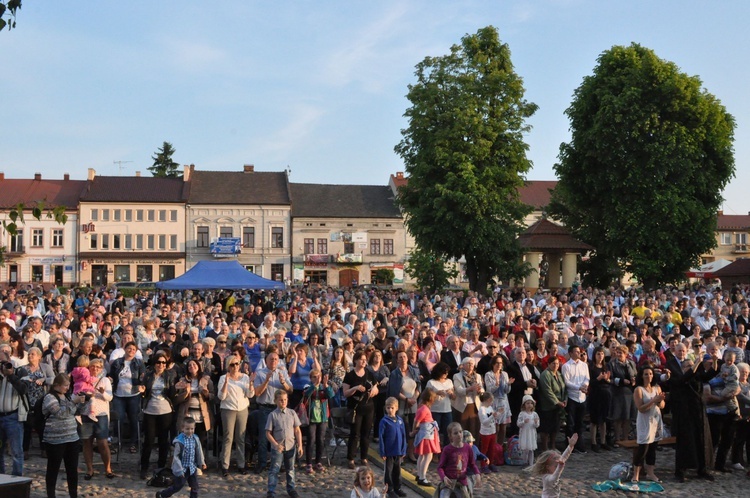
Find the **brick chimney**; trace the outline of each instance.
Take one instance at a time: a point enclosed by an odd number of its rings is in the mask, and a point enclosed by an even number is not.
[[[34,175],[34,179],[35,181],[39,181],[43,178],[42,177],[41,173],[35,173]]]
[[[4,174],[4,172],[0,172],[0,181],[4,180],[5,179]]]
[[[404,177],[404,172],[397,172],[396,174],[396,178],[399,179],[403,179]]]
[[[65,173],[63,177],[64,182],[65,181],[69,181],[70,179],[70,175],[67,173]]]
[[[141,172],[139,171],[135,171],[135,177],[139,177],[141,176]]]
[[[88,168],[88,175],[87,177],[88,181],[93,181],[96,175],[96,173],[95,169],[91,168]]]
[[[718,216],[722,216],[724,214],[723,211],[724,210],[719,210],[717,214]]]
[[[195,164],[192,164],[188,165],[184,165],[183,168],[184,168],[183,177],[184,182],[188,182],[190,180],[192,172],[193,172],[195,168]]]
[[[250,164],[245,164],[243,167],[243,172],[246,173],[253,173],[254,171],[254,165]]]

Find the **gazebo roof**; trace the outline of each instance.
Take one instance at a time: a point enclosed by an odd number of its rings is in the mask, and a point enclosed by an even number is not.
[[[519,243],[524,250],[585,252],[594,249],[593,247],[572,237],[567,229],[544,218],[543,218],[533,224],[522,233],[519,237]]]

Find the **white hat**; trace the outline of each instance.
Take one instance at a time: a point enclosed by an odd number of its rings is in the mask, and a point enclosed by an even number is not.
[[[532,396],[530,395],[524,395],[522,399],[522,403],[521,406],[523,406],[526,402],[531,401],[535,406],[536,402]]]

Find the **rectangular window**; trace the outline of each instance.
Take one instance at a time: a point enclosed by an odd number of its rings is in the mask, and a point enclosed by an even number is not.
[[[110,210],[108,209],[102,209],[101,216],[101,221],[105,222],[110,220]]]
[[[113,234],[112,238],[112,249],[117,250],[121,249],[121,235],[117,234]]]
[[[170,221],[173,222],[177,222],[177,215],[178,211],[176,210],[170,210]]]
[[[166,250],[166,235],[162,234],[160,234],[158,238],[158,249],[161,250]]]
[[[175,278],[175,265],[159,265],[159,281],[171,280]]]
[[[43,245],[43,229],[32,229],[32,247],[42,247]]]
[[[271,264],[271,279],[277,281],[284,281],[284,264]]]
[[[18,229],[15,236],[11,237],[10,246],[10,251],[20,253],[24,251],[23,244],[23,229]]]
[[[354,254],[354,243],[350,242],[344,242],[344,253],[347,254]]]
[[[121,210],[119,209],[114,209],[113,212],[113,221],[121,221]]]
[[[32,277],[32,281],[35,282],[42,282],[43,278],[43,266],[41,265],[33,265],[31,268]]]
[[[98,234],[94,233],[90,235],[90,249],[98,249]]]
[[[114,265],[115,279],[118,282],[130,281],[130,265]]]
[[[731,233],[721,233],[721,245],[731,245],[732,241]]]
[[[394,253],[394,240],[392,239],[383,239],[383,254],[388,255],[393,255]]]
[[[101,249],[106,250],[110,249],[109,248],[109,234],[100,234],[101,236]]]
[[[202,247],[204,248],[209,247],[209,227],[205,226],[197,226],[197,247]]]
[[[154,250],[155,246],[155,237],[153,234],[149,234],[148,236],[147,234],[147,250]]]
[[[177,235],[170,235],[170,245],[169,249],[172,250],[177,250]]]
[[[371,239],[370,242],[370,254],[373,255],[378,255],[382,252],[381,251],[380,239]]]
[[[314,239],[312,238],[305,238],[304,241],[304,254],[313,254],[314,252]]]
[[[129,250],[133,249],[132,248],[132,235],[130,234],[126,234],[124,238],[124,249]]]
[[[153,269],[152,265],[137,265],[136,269],[137,271],[137,280],[141,282],[148,281],[153,281]]]
[[[248,248],[255,248],[255,231],[254,227],[243,227],[243,237],[242,244],[243,242],[243,247]]]
[[[90,216],[90,221],[98,221],[98,209],[91,209]]]
[[[165,210],[159,210],[159,221],[162,222],[166,222],[167,218],[167,211]]]
[[[143,248],[143,236],[142,234],[138,234],[137,236],[136,234],[136,249],[138,250],[142,250]]]
[[[320,238],[318,239],[317,240],[317,246],[318,254],[328,254],[328,246],[327,248],[328,239],[326,238]]]
[[[151,209],[149,210],[147,210],[147,221],[150,222],[154,222],[155,220],[155,210]]]
[[[271,248],[284,248],[283,233],[283,227],[272,227],[271,236]],[[282,267],[283,269],[283,264]]]
[[[138,209],[137,211],[136,209],[136,221],[139,222],[143,222],[144,220],[144,212],[142,209]]]
[[[128,222],[132,222],[133,215],[133,211],[130,209],[126,209],[125,212],[125,221]]]
[[[52,247],[56,247],[58,248],[63,247],[63,233],[64,233],[63,229],[52,229]]]
[[[229,238],[233,237],[233,231],[232,227],[221,226],[220,229],[219,237],[222,238]]]
[[[738,245],[743,245],[747,244],[747,234],[745,233],[736,233],[735,236],[735,243]]]

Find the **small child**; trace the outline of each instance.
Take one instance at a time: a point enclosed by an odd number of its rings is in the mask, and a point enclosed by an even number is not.
[[[383,458],[385,465],[384,473],[385,491],[390,498],[396,496],[403,497],[407,494],[401,490],[401,461],[407,452],[406,428],[403,420],[397,413],[399,405],[397,397],[388,397],[385,402],[385,416],[381,419],[378,432],[379,436],[379,454]]]
[[[182,422],[182,432],[173,441],[174,446],[172,468],[175,478],[172,485],[161,491],[156,492],[156,498],[167,498],[181,490],[186,482],[190,487],[190,498],[197,498],[199,489],[197,474],[198,469],[205,470],[206,466],[200,440],[195,433],[195,420],[190,417],[185,417]]]
[[[573,450],[578,439],[578,434],[574,433],[568,440],[568,446],[562,455],[556,450],[547,450],[540,455],[533,466],[528,468],[532,475],[537,476],[542,476],[542,482],[543,488],[541,498],[559,498],[561,493],[560,482],[560,478],[566,462]]]
[[[382,495],[378,489],[374,485],[375,478],[372,470],[368,467],[359,467],[355,473],[354,487],[349,498],[382,498]]]
[[[487,456],[480,452],[479,448],[474,444],[475,440],[472,434],[467,430],[463,430],[463,439],[464,443],[469,445],[472,448],[476,462],[481,474],[491,473],[491,470],[489,468],[489,459]]]
[[[416,435],[414,441],[415,453],[417,456],[417,484],[421,486],[431,486],[431,483],[427,480],[426,473],[434,454],[439,454],[441,451],[439,437],[439,430],[437,422],[433,419],[431,408],[434,402],[437,398],[437,394],[429,388],[422,392],[421,399],[422,403],[419,407],[416,413],[414,423],[414,429],[411,434],[412,437]]]
[[[721,366],[719,374],[709,381],[709,385],[720,390],[715,393],[719,396],[729,398],[724,402],[729,414],[732,414],[735,420],[740,420],[740,416],[739,407],[735,393],[739,387],[738,376],[739,378],[739,371],[735,363],[736,355],[735,351],[726,350],[723,357],[724,362]],[[711,356],[707,354],[703,359],[711,359]]]
[[[269,414],[265,428],[267,441],[271,444],[271,466],[269,470],[267,483],[267,498],[274,498],[276,487],[278,483],[278,476],[283,460],[286,474],[286,491],[290,498],[300,498],[295,488],[295,460],[297,456],[302,457],[303,453],[301,423],[295,411],[287,408],[288,402],[288,393],[282,389],[278,389],[274,394],[274,398],[277,408]]]
[[[540,419],[538,415],[535,411],[535,401],[531,395],[525,395],[522,400],[522,410],[518,416],[517,424],[519,428],[519,449],[523,451],[528,465],[533,465],[534,461],[534,452],[537,448],[537,429],[540,424]]]
[[[95,392],[95,388],[93,384],[93,377],[89,370],[89,365],[90,361],[88,355],[80,355],[77,361],[77,366],[72,370],[71,375],[74,384],[73,389],[73,394],[77,396],[79,395],[87,397],[86,403],[82,408],[80,412],[85,414],[94,422],[98,421],[96,414],[92,412],[92,407],[91,398]],[[76,419],[81,423],[81,416],[76,416]]]
[[[449,498],[453,491],[459,496],[473,497],[473,488],[481,486],[481,476],[474,457],[472,446],[463,443],[463,430],[459,422],[452,422],[447,428],[450,444],[443,448],[437,472],[441,480],[438,498]]]
[[[503,464],[499,461],[501,457],[496,440],[496,413],[493,405],[494,397],[490,392],[485,392],[480,395],[481,405],[478,410],[478,415],[480,423],[480,451],[488,457],[490,462],[489,470],[493,472],[497,472],[500,470],[495,466]]]

